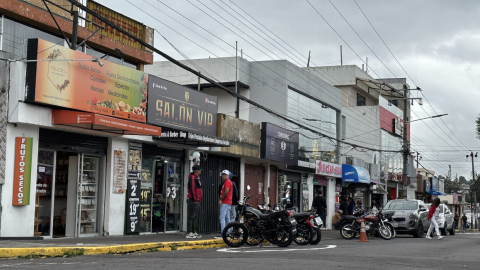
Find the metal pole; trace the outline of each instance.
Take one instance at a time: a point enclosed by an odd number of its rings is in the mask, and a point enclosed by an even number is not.
[[[475,228],[478,228],[477,212],[477,201],[476,186],[475,188],[476,184],[474,169],[474,156],[473,152],[471,152],[472,170],[472,177],[473,187],[474,205],[475,221]],[[472,226],[473,228],[473,224],[472,222]]]
[[[340,45],[340,60],[342,66],[343,64],[343,58],[342,49],[342,45]]]
[[[201,87],[199,86],[201,85],[200,82],[201,78],[202,77],[198,76],[198,91],[200,92],[201,91]],[[199,70],[199,75],[201,73]]]
[[[77,48],[77,37],[78,19],[78,10],[72,12],[73,16],[73,25],[71,41],[71,45],[73,50],[76,50]]]
[[[311,51],[309,51],[309,53],[307,63],[307,67],[309,67],[310,59]]]
[[[238,96],[239,93],[238,88],[238,41],[236,41],[236,62],[235,79],[235,92]],[[237,96],[236,99],[236,108],[235,112],[236,118],[239,118],[239,100]]]
[[[404,85],[404,91],[405,95],[403,113],[404,126],[403,127],[403,135],[402,133],[403,139],[403,174],[402,178],[403,182],[403,185],[407,185],[408,172],[407,171],[408,159],[409,151],[410,153],[409,144],[407,138],[407,123],[409,119],[408,118],[408,108],[407,108],[409,103],[408,100],[408,91],[406,85]]]

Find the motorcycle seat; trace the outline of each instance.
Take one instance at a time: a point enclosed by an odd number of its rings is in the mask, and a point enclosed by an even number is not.
[[[346,219],[351,219],[360,220],[364,218],[362,217],[361,217],[350,215],[344,215],[346,216],[342,216]]]
[[[278,217],[285,215],[285,211],[277,211],[279,212],[274,212],[266,214],[259,214],[259,219],[262,220],[266,220]]]
[[[299,212],[301,213],[296,213],[292,216],[294,217],[298,217],[300,218],[304,217],[302,218],[309,217],[311,215],[310,212]]]

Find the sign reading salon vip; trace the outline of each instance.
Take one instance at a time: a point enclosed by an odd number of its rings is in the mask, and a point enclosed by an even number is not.
[[[33,138],[27,137],[16,137],[15,148],[15,155],[14,176],[13,195],[12,204],[16,206],[30,205],[30,190],[32,159]]]
[[[128,234],[132,233],[136,233],[140,231],[141,207],[140,207],[141,185],[140,187],[141,180],[135,179],[128,179],[127,184],[127,207],[126,211],[127,217],[126,227],[126,231]]]
[[[111,116],[141,122],[146,122],[148,74],[137,70],[101,60],[102,63],[89,61],[73,61],[77,59],[92,59],[92,56],[39,39],[28,39],[27,60],[39,60],[27,63],[27,71],[26,84],[27,94],[26,101],[35,102]]]
[[[269,160],[281,162],[290,165],[298,165],[298,153],[299,137],[299,133],[288,130],[266,122],[262,122],[261,139],[261,158],[269,159]]]
[[[218,105],[217,101],[217,97],[208,95],[157,77],[150,75],[148,85],[149,92],[148,99],[149,104],[147,121],[149,124],[195,132],[202,135],[216,136],[217,114]]]

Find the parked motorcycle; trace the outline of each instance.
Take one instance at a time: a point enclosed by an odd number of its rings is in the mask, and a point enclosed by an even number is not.
[[[308,212],[303,212],[294,214],[293,216],[297,221],[298,225],[297,226],[297,233],[294,238],[294,242],[299,245],[305,245],[310,244],[314,245],[318,244],[321,240],[321,232],[320,227],[323,223],[320,217],[317,216],[315,210]]]
[[[295,219],[290,217],[292,213],[285,210],[276,211],[268,214],[263,214],[258,210],[247,204],[248,199],[253,195],[251,195],[238,202],[236,209],[239,218],[238,221],[227,224],[222,232],[222,237],[225,243],[232,247],[239,247],[248,242],[252,245],[260,244],[265,239],[272,243],[277,245],[280,247],[288,247],[293,241],[294,236],[296,233],[296,227],[297,223]],[[249,190],[249,186],[247,186],[247,190]]]
[[[345,221],[342,224],[340,228],[340,233],[343,238],[348,240],[353,239],[356,235],[360,233],[361,225],[362,221],[364,222],[365,226],[366,233],[373,235],[376,233],[382,238],[386,240],[392,239],[394,234],[391,229],[394,226],[390,227],[386,221],[384,216],[380,211],[375,215],[363,215],[364,213],[362,209],[358,209],[353,216],[344,216]]]

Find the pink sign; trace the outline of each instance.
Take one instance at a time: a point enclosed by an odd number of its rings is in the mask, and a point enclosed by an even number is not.
[[[341,178],[342,176],[342,166],[343,165],[326,162],[320,161],[322,160],[317,160],[316,163],[316,174],[320,175],[331,176]]]

